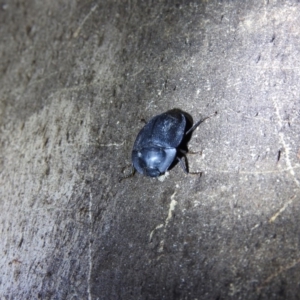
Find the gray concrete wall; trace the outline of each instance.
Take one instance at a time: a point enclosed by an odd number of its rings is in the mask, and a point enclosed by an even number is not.
[[[0,268],[0,299],[298,299],[300,291],[299,213],[300,189],[299,161],[300,157],[299,119],[300,109],[300,4],[295,1],[85,1],[1,1],[0,16]],[[186,175],[178,165],[158,180],[137,175],[119,183],[123,168],[129,165],[133,142],[144,120],[176,106],[191,114],[195,120],[218,111],[218,115],[202,124],[194,133],[189,148],[201,153],[189,156],[190,170],[203,172],[201,177]]]

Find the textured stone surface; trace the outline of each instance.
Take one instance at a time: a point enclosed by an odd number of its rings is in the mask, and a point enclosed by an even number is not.
[[[300,292],[299,214],[300,188],[300,121],[300,66],[300,5],[295,1],[205,1],[158,1],[63,1],[59,4],[52,1],[13,1],[1,1],[0,18],[0,191],[1,268],[0,287],[1,299],[296,299]],[[202,154],[189,156],[190,170],[203,171],[202,177],[185,175],[178,165],[160,180],[136,176],[118,183],[122,169],[130,164],[131,147],[145,119],[174,107],[181,108],[197,119],[218,111],[218,115],[208,120],[195,131],[189,146],[194,151],[202,150]]]

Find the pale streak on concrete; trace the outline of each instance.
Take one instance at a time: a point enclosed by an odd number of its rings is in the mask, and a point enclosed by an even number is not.
[[[285,151],[285,158],[287,166],[287,169],[291,175],[293,180],[298,188],[300,188],[300,183],[296,176],[294,169],[296,167],[293,167],[291,162],[290,155],[290,145],[286,142],[283,131],[281,131],[281,130],[283,126],[283,122],[279,111],[279,107],[277,102],[273,97],[272,101],[274,105],[279,127],[280,132],[279,133],[279,140],[283,147]],[[279,215],[283,212],[284,212],[287,207],[291,204],[296,197],[294,196],[283,205],[269,220],[270,223],[274,222]]]
[[[293,268],[300,263],[300,259],[298,259],[284,267],[280,267],[278,271],[276,271],[272,274],[257,288],[257,292],[260,292],[263,288],[267,287],[268,284],[275,278],[284,272],[288,271],[289,269]]]
[[[79,26],[76,30],[73,35],[73,38],[77,38],[80,32],[82,27],[83,27],[85,23],[94,11],[97,9],[98,5],[96,5],[92,7],[90,11],[85,17]]]
[[[297,186],[298,187],[300,187],[300,184],[298,180],[295,175],[294,168],[292,165],[290,157],[290,148],[289,144],[285,141],[284,135],[282,131],[279,132],[279,138],[280,142],[283,146],[285,150],[285,154],[286,162],[288,169],[293,179]],[[278,123],[280,128],[280,131],[283,125],[282,118],[281,118],[278,105],[274,98],[273,101],[276,110],[276,114],[278,119]]]
[[[93,265],[92,258],[92,233],[93,235],[92,228],[93,223],[92,212],[92,193],[90,190],[89,201],[89,218],[90,224],[89,239],[88,244],[89,246],[88,251],[89,259],[88,257],[89,263],[88,280],[87,289],[88,287],[87,293],[88,291],[88,299],[91,300],[92,300],[91,288],[92,274],[92,269]]]
[[[177,201],[174,198],[176,194],[176,190],[172,195],[171,197],[171,201],[169,207],[168,215],[165,221],[165,227],[167,226],[169,222],[173,215],[173,211],[175,210],[175,206],[177,205]]]
[[[284,204],[282,208],[277,211],[269,220],[269,224],[270,223],[274,222],[281,213],[292,203],[296,196],[296,195],[293,197]]]
[[[149,237],[149,241],[151,242],[155,231],[159,229],[164,228],[163,233],[164,231],[164,235],[166,234],[167,230],[166,228],[170,221],[173,215],[173,213],[178,202],[174,199],[174,198],[176,194],[176,190],[171,196],[171,201],[169,205],[168,215],[167,216],[164,222],[156,226],[151,232]],[[159,247],[158,252],[162,252],[164,248],[164,244],[165,242],[163,238],[160,242],[160,246]]]

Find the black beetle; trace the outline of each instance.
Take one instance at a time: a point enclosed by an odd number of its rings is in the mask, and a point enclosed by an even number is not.
[[[135,170],[144,175],[152,177],[157,177],[167,171],[175,160],[176,159],[180,162],[182,167],[187,174],[188,172],[180,158],[180,154],[184,156],[185,152],[183,150],[185,137],[190,133],[205,120],[210,117],[200,120],[191,126],[190,116],[186,113],[178,109],[173,109],[154,117],[141,129],[135,141],[132,152],[133,176]]]

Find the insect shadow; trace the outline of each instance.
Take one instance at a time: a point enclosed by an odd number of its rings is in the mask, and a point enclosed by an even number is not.
[[[179,162],[185,173],[190,174],[201,174],[201,172],[189,172],[188,166],[188,162],[185,155],[189,153],[187,145],[191,138],[193,131],[203,122],[212,116],[201,119],[194,124],[191,115],[179,109],[173,109],[154,117],[141,129],[134,143],[132,153],[132,168],[130,174],[120,178],[120,181],[134,175],[135,171],[146,176],[157,177],[163,174],[168,170],[171,169]]]

